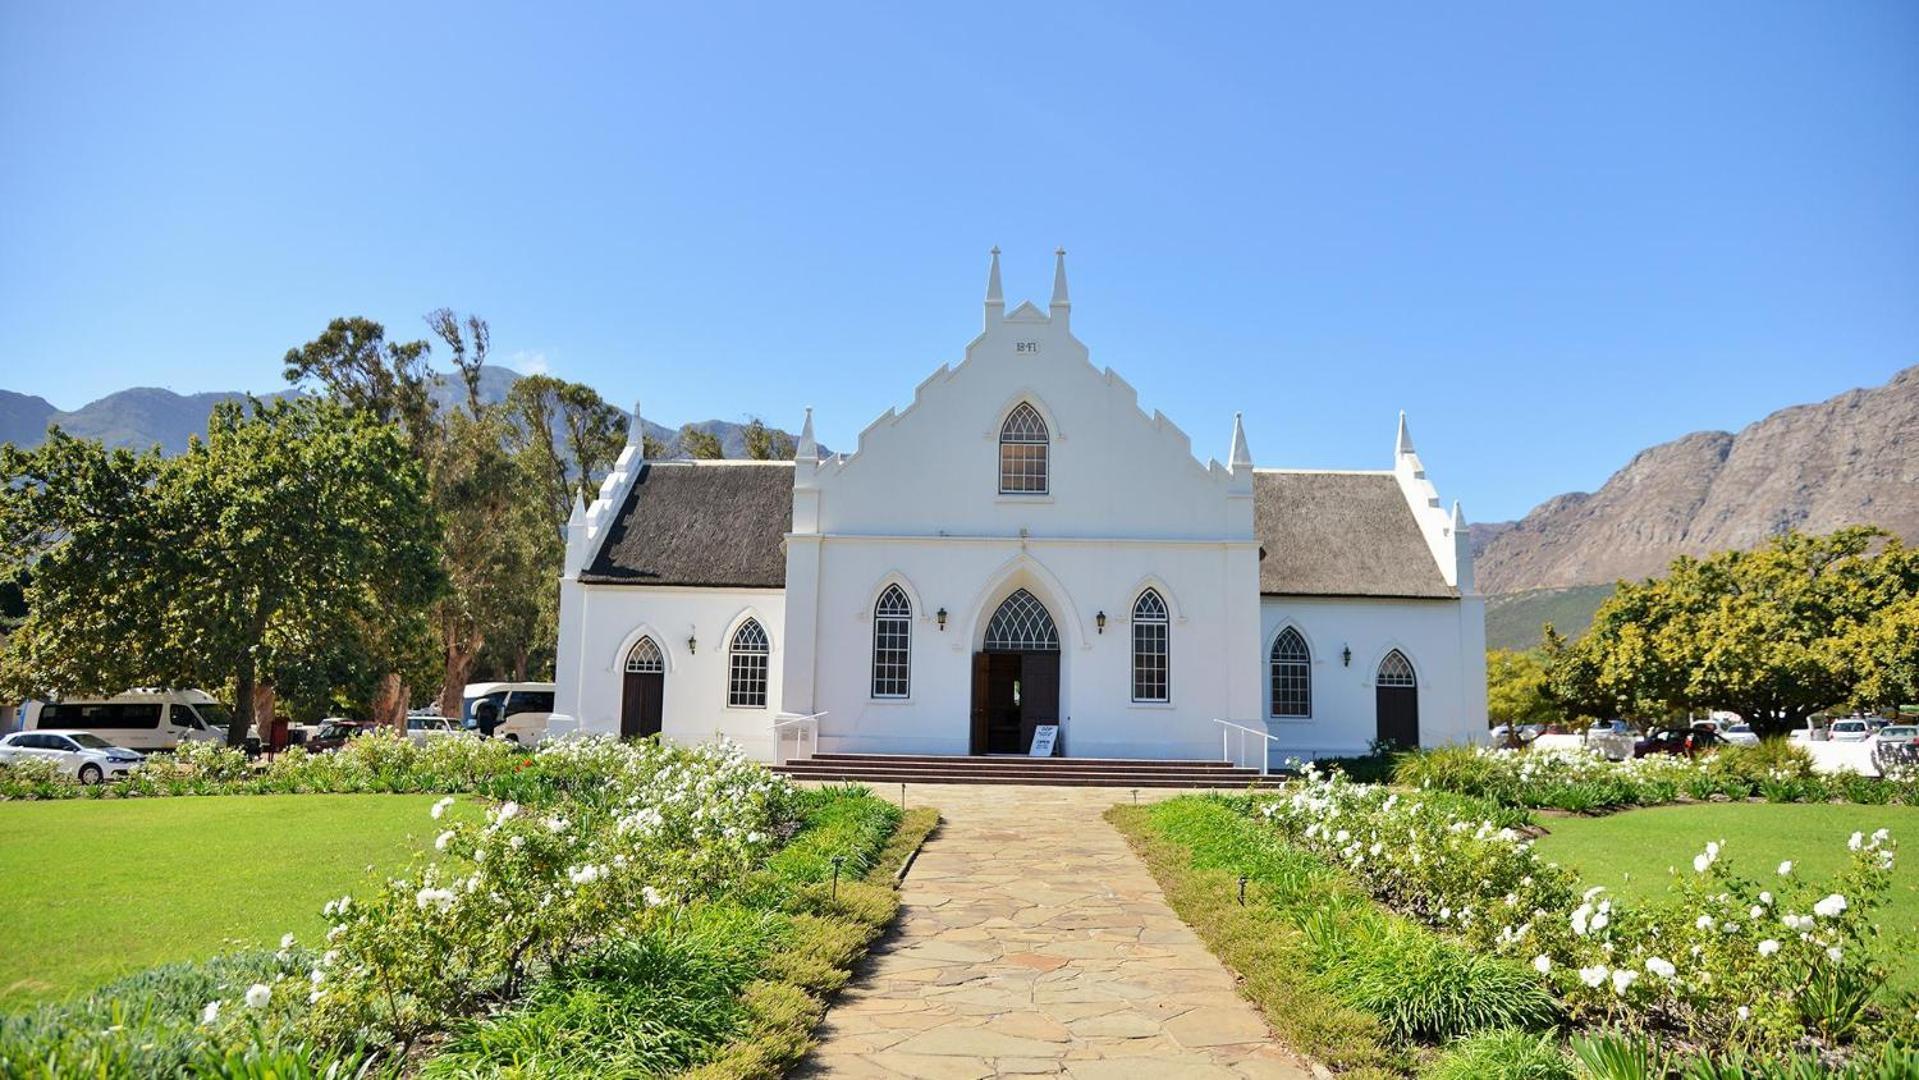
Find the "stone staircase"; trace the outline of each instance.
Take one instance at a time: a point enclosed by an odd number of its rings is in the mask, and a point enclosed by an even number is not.
[[[1279,774],[1262,777],[1257,769],[1236,767],[1223,761],[1077,758],[1038,758],[1016,755],[968,756],[820,753],[812,757],[773,766],[773,771],[798,779],[875,784],[1005,784],[1051,786],[1097,786],[1127,788],[1187,788],[1236,789],[1271,786],[1281,781]]]

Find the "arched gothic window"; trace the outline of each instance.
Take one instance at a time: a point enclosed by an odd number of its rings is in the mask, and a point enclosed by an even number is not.
[[[625,662],[625,671],[629,673],[664,673],[664,658],[659,646],[650,636],[644,636],[630,649]]]
[[[1000,433],[1000,472],[999,491],[1003,494],[1045,494],[1049,491],[1048,460],[1050,436],[1044,420],[1030,404],[1022,403],[1007,416]]]
[[[904,698],[910,695],[911,604],[899,584],[888,585],[875,605],[873,621],[872,695],[876,698]]]
[[[990,651],[1058,651],[1060,647],[1057,628],[1050,614],[1039,600],[1022,587],[1009,596],[999,607],[990,621],[985,635],[984,648]]]
[[[1169,700],[1169,621],[1167,608],[1161,596],[1150,587],[1139,595],[1132,612],[1132,699],[1137,702],[1165,702]]]
[[[767,703],[769,656],[770,648],[766,632],[757,620],[747,619],[732,636],[729,660],[728,705],[736,707],[764,708]]]
[[[1413,668],[1408,659],[1398,650],[1394,648],[1381,662],[1377,672],[1376,685],[1384,687],[1416,687],[1416,676]]]
[[[1271,716],[1302,718],[1311,716],[1311,660],[1310,651],[1302,635],[1294,627],[1287,627],[1276,637],[1269,656],[1271,691]]]

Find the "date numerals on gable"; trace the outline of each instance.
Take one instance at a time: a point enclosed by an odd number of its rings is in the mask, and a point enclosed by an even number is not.
[[[1016,343],[1016,353],[1025,355],[1036,354],[1040,352],[1040,343],[1037,341],[1020,341]]]

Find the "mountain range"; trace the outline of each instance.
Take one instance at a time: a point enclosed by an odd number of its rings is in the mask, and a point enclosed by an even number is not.
[[[212,407],[223,401],[244,399],[247,395],[240,391],[181,394],[161,388],[139,387],[112,393],[72,411],[64,411],[40,397],[0,389],[0,441],[27,447],[39,444],[52,424],[77,437],[99,439],[109,446],[142,449],[156,445],[169,454],[184,450],[192,433],[202,433]],[[726,458],[746,457],[744,424],[715,419],[693,423],[695,429],[719,436]],[[509,368],[487,365],[481,371],[481,398],[489,403],[501,401],[521,375]],[[667,457],[684,457],[678,429],[643,420],[644,433],[667,447]],[[464,397],[464,389],[444,375],[434,394],[444,405]],[[258,396],[270,399],[292,391],[281,391]]]
[[[1476,523],[1472,528],[1478,586],[1488,595],[1488,637],[1494,645],[1523,648],[1536,644],[1542,622],[1577,633],[1616,580],[1657,575],[1674,556],[1750,547],[1788,528],[1823,532],[1848,524],[1874,524],[1919,543],[1919,365],[1897,373],[1883,386],[1852,390],[1823,402],[1784,408],[1738,431],[1700,431],[1641,451],[1595,492],[1573,492],[1548,498],[1519,521]],[[218,401],[245,397],[239,392],[183,394],[151,387],[120,391],[68,412],[41,398],[0,390],[0,441],[37,445],[49,424],[114,445],[182,450]],[[744,424],[715,419],[692,425],[720,437],[726,457],[745,457]],[[482,369],[482,398],[501,401],[520,375],[505,367]],[[645,433],[665,445],[669,456],[683,456],[677,429],[647,421]],[[445,379],[436,391],[444,403],[464,393]]]
[[[1489,595],[1489,641],[1519,648],[1537,643],[1540,621],[1553,621],[1560,631],[1582,629],[1615,580],[1656,576],[1677,556],[1749,548],[1789,528],[1818,533],[1853,524],[1875,524],[1911,542],[1919,541],[1919,365],[1900,371],[1882,386],[1848,391],[1822,402],[1784,408],[1736,432],[1700,431],[1641,451],[1595,492],[1573,492],[1549,498],[1517,522],[1474,523],[1471,533],[1478,586]]]

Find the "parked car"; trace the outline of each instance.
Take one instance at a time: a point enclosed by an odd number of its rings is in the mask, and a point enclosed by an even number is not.
[[[53,762],[59,770],[89,785],[127,774],[142,765],[144,754],[112,745],[91,732],[75,730],[38,730],[18,732],[0,738],[0,764],[10,765],[17,761],[38,759]]]
[[[1750,724],[1738,723],[1721,728],[1718,732],[1727,743],[1735,745],[1759,745],[1760,737],[1752,730]]]
[[[300,745],[309,752],[313,753],[334,751],[344,746],[346,742],[371,730],[372,725],[349,720],[329,718],[323,721],[314,732]]]
[[[407,737],[417,744],[424,744],[429,738],[451,736],[460,730],[451,719],[436,715],[414,713],[407,716]]]
[[[1510,725],[1500,724],[1490,729],[1489,736],[1493,747],[1509,746],[1515,737],[1521,743],[1529,743],[1538,738],[1545,730],[1544,725],[1534,724],[1519,725],[1516,736],[1512,732]]]
[[[1708,725],[1694,725],[1684,728],[1659,730],[1636,743],[1633,750],[1633,757],[1645,757],[1653,754],[1692,755],[1717,749],[1727,744],[1725,739]]]
[[[1828,739],[1837,742],[1862,742],[1872,737],[1873,729],[1867,720],[1859,718],[1833,720],[1828,730]]]
[[[1596,724],[1586,730],[1587,747],[1611,760],[1619,761],[1635,756],[1635,746],[1638,741],[1638,735],[1631,725],[1623,720],[1616,719]]]
[[[58,701],[27,703],[23,730],[88,731],[112,745],[145,751],[174,749],[181,741],[224,742],[232,719],[231,710],[201,690],[136,689],[106,698],[64,698]]]
[[[1874,766],[1883,773],[1890,768],[1912,766],[1919,763],[1919,725],[1897,724],[1883,727],[1871,738],[1871,754]]]

